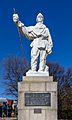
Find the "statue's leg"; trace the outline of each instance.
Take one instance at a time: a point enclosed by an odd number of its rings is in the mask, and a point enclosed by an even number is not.
[[[31,69],[32,71],[36,71],[37,65],[38,60],[39,52],[38,48],[34,47],[33,47],[31,51]]]
[[[40,50],[40,60],[39,67],[39,71],[44,71],[46,66],[46,55],[47,57],[46,52],[45,50]]]

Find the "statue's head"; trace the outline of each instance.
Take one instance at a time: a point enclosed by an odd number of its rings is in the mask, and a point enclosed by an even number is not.
[[[44,20],[44,16],[40,13],[39,13],[36,18],[36,22],[39,23],[37,22],[42,22],[42,24]]]

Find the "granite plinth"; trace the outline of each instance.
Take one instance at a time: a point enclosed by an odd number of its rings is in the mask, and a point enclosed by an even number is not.
[[[44,120],[57,120],[57,82],[53,82],[53,76],[41,76],[43,77],[39,76],[24,76],[23,79],[23,81],[18,83],[18,120],[41,120],[39,119]],[[43,96],[47,97],[43,94],[50,94],[51,98],[50,96],[50,104],[48,105],[43,105],[43,104],[45,101],[44,97]],[[31,94],[31,95],[30,97],[28,96],[30,100],[31,99],[32,100],[32,102],[31,104],[31,100],[29,104],[31,105],[29,106],[28,104],[26,107],[25,94]],[[37,100],[37,101],[38,103],[38,100],[40,105],[33,105],[35,104],[35,101],[33,101],[34,100],[36,99],[32,98],[31,97],[32,96],[33,97],[34,97],[35,96]],[[39,93],[40,95],[40,97],[42,97],[42,103],[40,104],[41,98],[40,98],[37,99]],[[36,93],[36,97],[35,94],[35,92]],[[29,102],[29,100],[27,101]],[[47,101],[47,98],[46,99]],[[44,102],[43,101],[44,99]]]

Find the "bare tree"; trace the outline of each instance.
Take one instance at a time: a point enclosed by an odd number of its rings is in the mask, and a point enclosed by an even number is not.
[[[70,68],[68,68],[65,73],[63,85],[62,92],[61,96],[62,95],[61,99],[62,103],[62,114],[60,111],[62,117],[63,115],[63,118],[68,118],[72,119],[72,67]]]
[[[51,74],[54,78],[54,81],[57,81],[58,83],[58,116],[61,120],[63,117],[65,119],[66,118],[70,119],[68,118],[72,119],[72,67],[67,69],[67,70],[63,68],[60,64],[56,63],[50,62],[48,65],[50,69],[50,76]]]
[[[9,57],[5,59],[4,64],[4,76],[6,88],[6,94],[10,95],[14,95],[16,98],[18,95],[18,82],[22,81],[22,76],[25,75],[26,72],[30,65],[26,62],[26,60],[21,57],[17,56],[9,56]]]

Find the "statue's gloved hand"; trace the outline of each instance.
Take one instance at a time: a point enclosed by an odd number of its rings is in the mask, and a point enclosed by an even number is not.
[[[18,14],[13,14],[13,20],[16,24],[18,27],[23,27],[24,25],[20,20],[19,22],[19,18]]]
[[[19,17],[18,14],[13,14],[13,22],[17,23],[19,21]]]

